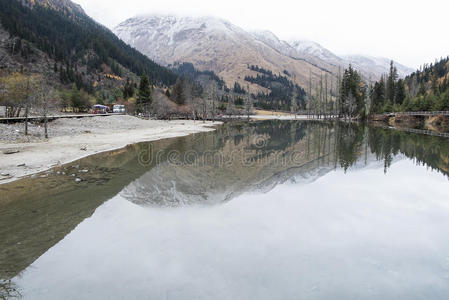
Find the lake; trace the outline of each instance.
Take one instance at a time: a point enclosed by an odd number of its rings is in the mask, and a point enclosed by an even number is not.
[[[212,132],[128,146],[123,149],[95,155],[32,177],[0,186],[0,298],[20,295],[25,299],[385,299],[449,299],[449,139],[389,129],[329,121],[260,121],[248,123],[229,123]]]

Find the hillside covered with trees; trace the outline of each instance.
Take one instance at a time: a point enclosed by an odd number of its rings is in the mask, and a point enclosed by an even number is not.
[[[250,83],[259,85],[259,86],[269,90],[269,93],[260,92],[254,95],[256,99],[255,106],[265,109],[288,110],[293,106],[297,106],[301,109],[306,109],[306,94],[305,90],[288,78],[291,75],[287,72],[283,72],[286,76],[274,74],[271,70],[267,70],[258,66],[251,65],[247,67],[253,71],[257,72],[257,76],[246,76],[244,80]],[[239,93],[241,86],[235,86],[234,88],[235,92]],[[292,100],[294,97],[297,105],[293,105]]]
[[[372,84],[368,83],[357,70],[350,66],[339,77],[335,96],[330,96],[330,101],[323,102],[321,94],[325,93],[327,98],[327,86],[323,90],[321,81],[315,93],[311,86],[307,105],[310,112],[317,115],[336,115],[342,118],[358,118],[363,119],[370,115],[394,112],[433,111],[449,111],[449,57],[425,66],[405,78],[399,78],[396,66],[391,61],[389,73],[382,76],[380,80]]]
[[[382,77],[380,81],[376,82],[372,90],[372,113],[378,113],[402,111],[444,111],[449,110],[449,57],[432,64],[424,66],[404,79],[398,79],[397,71],[392,63],[390,73]]]
[[[139,76],[146,73],[151,81],[158,84],[169,85],[175,82],[177,76],[171,71],[155,63],[139,52],[122,41],[109,30],[96,22],[81,11],[70,9],[70,7],[49,7],[38,4],[32,5],[33,1],[0,0],[0,19],[2,27],[14,38],[10,40],[9,50],[11,55],[19,54],[24,57],[29,56],[34,47],[48,55],[54,62],[54,70],[58,73],[62,83],[76,83],[78,87],[82,87],[86,90],[92,91],[100,73],[106,73],[120,77],[125,75],[125,69]]]

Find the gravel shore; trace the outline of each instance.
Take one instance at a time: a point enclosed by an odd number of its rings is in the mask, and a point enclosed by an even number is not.
[[[222,124],[218,122],[196,122],[188,120],[184,121],[143,120],[132,116],[115,116],[69,119],[59,119],[49,124],[49,140],[43,138],[43,126],[33,125],[29,127],[30,136],[24,137],[24,124],[19,123],[10,125],[0,124],[0,184],[10,182],[25,176],[45,171],[55,166],[67,163],[97,153],[122,148],[130,144],[167,138],[183,136],[194,133],[214,130],[211,126]]]
[[[144,120],[131,116],[115,116],[102,116],[86,118],[72,119],[58,119],[52,122],[48,123],[48,129],[49,137],[58,137],[62,136],[86,134],[86,133],[103,134],[113,133],[115,131],[123,131],[158,127],[168,123],[167,121],[153,120]],[[0,141],[11,142],[35,142],[44,139],[44,126],[40,123],[29,123],[28,129],[29,131],[29,136],[24,136],[25,127],[24,123],[15,123],[13,124],[0,124]]]

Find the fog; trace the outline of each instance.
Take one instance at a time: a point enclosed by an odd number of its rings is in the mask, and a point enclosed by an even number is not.
[[[449,41],[446,37],[448,1],[438,0],[418,1],[402,0],[390,1],[386,0],[374,1],[344,0],[297,1],[281,0],[276,2],[265,0],[253,0],[241,1],[237,0],[219,1],[193,0],[189,1],[177,0],[167,0],[163,1],[143,0],[114,1],[108,0],[75,0],[75,2],[81,4],[88,14],[103,24],[111,28],[136,15],[158,13],[200,16],[209,15],[226,19],[245,29],[257,29],[270,30],[283,39],[299,38],[312,40],[319,43],[338,55],[347,54],[361,54],[387,57],[413,68],[432,63],[437,59],[448,56]]]

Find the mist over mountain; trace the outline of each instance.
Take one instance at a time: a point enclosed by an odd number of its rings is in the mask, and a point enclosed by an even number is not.
[[[211,17],[189,17],[170,15],[150,15],[131,18],[121,23],[113,30],[120,38],[152,59],[164,65],[169,65],[179,62],[192,62],[198,69],[214,71],[225,80],[227,84],[231,85],[235,82],[246,85],[245,76],[255,76],[254,72],[247,66],[256,65],[277,74],[289,74],[296,78],[296,82],[304,87],[308,85],[310,74],[315,83],[324,72],[336,77],[339,69],[344,70],[350,63],[363,74],[366,79],[376,80],[383,74],[388,72],[390,59],[359,56],[340,57],[315,42],[304,40],[283,41],[270,31],[255,31],[249,32],[223,19]],[[396,63],[400,75],[404,76],[414,71],[410,68]]]

